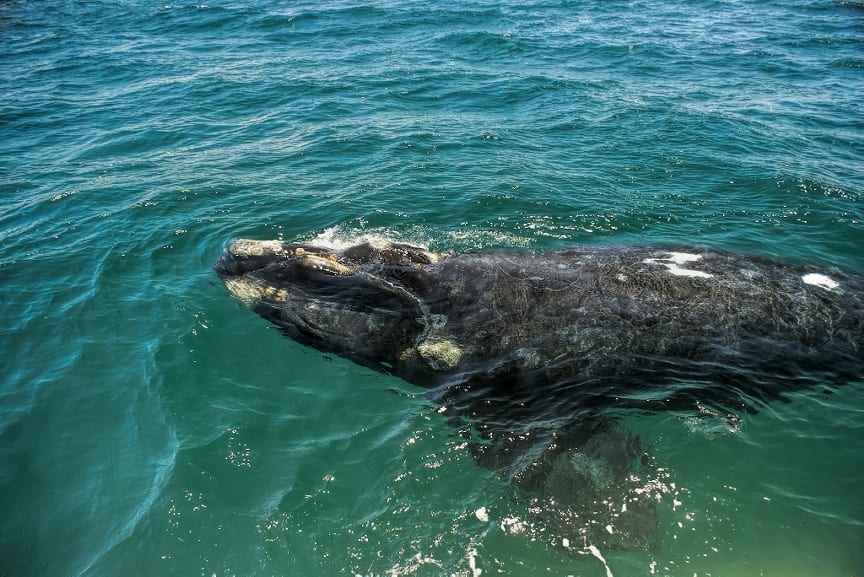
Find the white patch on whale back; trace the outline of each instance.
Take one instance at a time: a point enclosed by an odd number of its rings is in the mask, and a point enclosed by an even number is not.
[[[833,290],[839,288],[839,283],[825,275],[817,273],[810,273],[802,276],[802,281],[807,284],[819,287],[828,290]]]
[[[677,252],[668,252],[669,257],[661,258],[649,258],[642,261],[647,264],[660,264],[666,267],[668,272],[677,276],[682,276],[702,278],[710,278],[714,275],[702,271],[694,270],[683,267],[685,264],[698,261],[702,259],[702,255]]]

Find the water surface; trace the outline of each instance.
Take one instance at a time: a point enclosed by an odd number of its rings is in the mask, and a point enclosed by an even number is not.
[[[265,0],[187,4],[13,0],[0,4],[0,300],[0,574],[13,576],[182,575],[542,575],[813,575],[849,577],[864,568],[862,383],[807,391],[743,416],[740,431],[717,434],[715,423],[673,415],[631,415],[626,419],[663,471],[657,551],[601,551],[605,564],[584,549],[567,548],[531,522],[526,505],[510,487],[476,464],[461,440],[412,385],[289,342],[230,297],[209,269],[230,238],[350,238],[373,233],[444,250],[555,248],[573,244],[685,242],[764,254],[793,261],[864,271],[864,83],[861,33],[864,7],[857,1],[652,1],[491,3],[483,2],[279,3]]]

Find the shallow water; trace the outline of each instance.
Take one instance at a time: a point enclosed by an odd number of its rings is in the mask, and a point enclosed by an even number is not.
[[[385,2],[375,5],[253,2],[167,5],[142,2],[12,2],[0,3],[0,193],[0,344],[0,575],[473,575],[784,575],[860,576],[864,561],[862,384],[807,391],[743,416],[738,432],[686,415],[630,415],[623,424],[638,433],[661,471],[659,548],[651,552],[591,551],[564,546],[531,524],[526,505],[510,487],[476,465],[464,444],[413,386],[287,341],[230,297],[209,269],[230,238],[348,238],[371,233],[449,250],[665,241],[702,244],[864,271],[864,124],[860,2],[842,1],[555,2],[522,4]]]

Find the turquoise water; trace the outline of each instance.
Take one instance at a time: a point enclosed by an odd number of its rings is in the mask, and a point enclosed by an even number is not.
[[[513,489],[474,463],[466,446],[414,386],[289,342],[233,300],[209,268],[230,239],[386,236],[439,249],[552,248],[575,244],[682,241],[764,254],[795,261],[864,271],[864,4],[852,0],[490,3],[482,2],[281,3],[261,0],[188,4],[11,0],[0,4],[0,339],[0,576],[216,575],[482,575],[860,576],[864,567],[864,385],[806,391],[742,417],[740,431],[725,431],[715,422],[679,415],[631,415],[625,424],[639,435],[658,466],[659,547],[650,552],[569,550],[537,524]]]

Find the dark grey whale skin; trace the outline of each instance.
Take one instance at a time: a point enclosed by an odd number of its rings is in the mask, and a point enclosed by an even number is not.
[[[310,244],[239,240],[231,244],[214,268],[236,296],[295,340],[422,385],[460,427],[470,426],[481,439],[473,446],[477,461],[534,490],[560,463],[556,456],[575,448],[591,446],[590,439],[609,430],[604,416],[622,408],[652,410],[748,410],[791,391],[819,383],[840,384],[864,377],[864,275],[781,262],[761,257],[696,247],[614,246],[579,247],[545,252],[490,252],[436,255],[418,247],[381,241],[365,242],[338,250]],[[629,460],[641,451],[625,434],[593,445],[610,470],[609,447],[616,444]]]
[[[546,383],[567,383],[566,392],[581,406],[604,406],[619,400],[664,405],[704,399],[735,407],[746,397],[769,400],[790,387],[815,381],[837,382],[862,377],[864,362],[864,279],[861,275],[777,262],[766,258],[700,248],[633,246],[585,247],[546,252],[496,252],[438,255],[408,245],[363,243],[340,251],[299,243],[280,243],[280,252],[251,257],[242,253],[252,241],[237,241],[215,266],[222,279],[239,279],[253,286],[285,291],[282,299],[262,294],[250,304],[254,310],[300,341],[425,386],[449,387],[489,378],[527,389],[507,394],[547,394]]]

